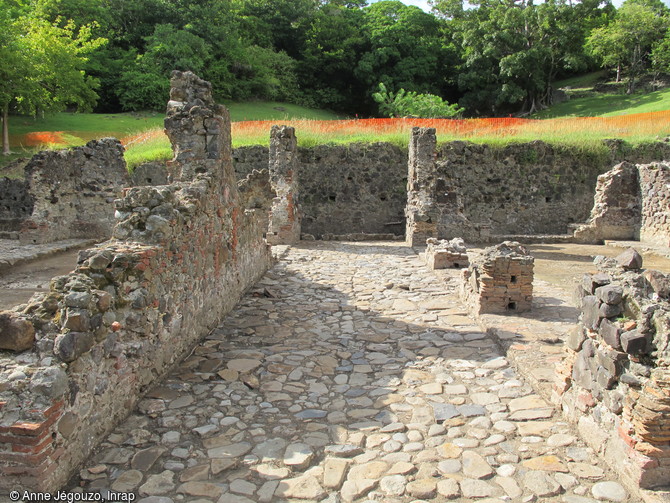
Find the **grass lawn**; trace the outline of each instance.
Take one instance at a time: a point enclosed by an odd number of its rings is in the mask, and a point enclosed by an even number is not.
[[[579,89],[592,88],[597,82],[606,77],[607,73],[604,69],[586,74],[568,78],[554,82],[552,86],[556,89],[559,89],[569,87],[573,89]]]
[[[670,88],[667,88],[648,93],[640,92],[630,95],[623,93],[612,94],[608,93],[591,93],[587,96],[575,98],[565,102],[554,105],[548,109],[531,116],[538,119],[565,117],[604,117],[670,110]]]
[[[22,176],[22,173],[1,169],[6,165],[18,158],[30,156],[37,151],[46,148],[60,148],[83,145],[90,140],[110,136],[122,139],[135,136],[146,131],[162,130],[164,113],[158,112],[107,114],[73,113],[62,112],[39,118],[20,116],[10,116],[10,143],[13,153],[9,156],[0,156],[0,176]],[[271,120],[282,121],[298,118],[318,120],[333,120],[342,118],[333,113],[325,110],[312,109],[296,105],[277,102],[260,102],[226,103],[233,122],[253,120]],[[143,153],[134,152],[141,159],[165,159],[165,144],[158,146],[148,146]],[[59,135],[46,134],[58,131]],[[135,163],[131,154],[130,164]],[[157,136],[154,132],[150,136]]]

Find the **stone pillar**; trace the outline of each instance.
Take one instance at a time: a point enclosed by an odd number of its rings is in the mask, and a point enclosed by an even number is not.
[[[286,126],[272,126],[271,133],[269,155],[269,168],[271,185],[276,194],[273,201],[267,237],[268,244],[294,244],[300,240],[301,226],[301,218],[298,194],[298,170],[297,141],[294,128]]]
[[[229,187],[237,183],[232,163],[232,154],[229,111],[223,106],[215,103],[212,96],[210,83],[201,79],[191,72],[173,71],[171,79],[170,101],[167,106],[167,113],[164,121],[165,131],[171,142],[174,154],[173,160],[168,163],[170,172],[174,173],[177,181],[191,181],[199,174],[210,173],[225,180],[224,186]]]
[[[436,165],[436,130],[432,128],[424,128],[414,127],[411,131],[408,162],[407,203],[405,210],[406,222],[406,242],[411,246],[424,246],[428,238],[438,238],[437,224],[440,217],[434,197],[434,186],[437,172]]]

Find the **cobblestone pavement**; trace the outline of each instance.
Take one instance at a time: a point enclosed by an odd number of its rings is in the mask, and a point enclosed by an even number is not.
[[[134,491],[142,503],[230,503],[307,501],[348,502],[381,501],[391,503],[419,501],[550,502],[634,501],[560,417],[558,413],[514,371],[492,337],[481,330],[459,304],[453,281],[446,283],[426,268],[412,250],[397,243],[347,243],[321,242],[293,247],[236,308],[159,387],[152,390],[128,419],[112,433],[82,470],[73,490]]]

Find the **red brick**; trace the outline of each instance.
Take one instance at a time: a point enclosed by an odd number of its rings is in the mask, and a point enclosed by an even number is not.
[[[0,452],[0,461],[5,461],[24,464],[29,465],[35,465],[40,463],[46,459],[54,451],[48,446],[47,448],[38,453],[34,454],[20,453],[16,453]]]
[[[32,453],[36,453],[40,452],[45,448],[50,445],[53,441],[51,435],[47,435],[39,444],[30,445],[12,444],[12,452]]]
[[[56,414],[53,414],[41,423],[29,423],[31,422],[16,423],[10,427],[11,433],[16,435],[39,436],[57,420],[60,416]]]
[[[36,445],[43,441],[46,438],[51,436],[51,432],[49,430],[45,430],[41,435],[37,436],[28,436],[6,435],[0,435],[0,444],[4,443],[8,444],[27,445]]]

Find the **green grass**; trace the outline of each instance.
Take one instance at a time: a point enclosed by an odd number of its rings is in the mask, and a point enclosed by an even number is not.
[[[596,94],[592,96],[572,99],[568,101],[554,105],[548,109],[533,115],[533,118],[543,119],[548,118],[588,116],[601,117],[670,110],[670,87],[649,93],[637,93],[632,95],[620,94]]]
[[[30,147],[25,145],[25,134],[44,131],[62,131],[66,142],[56,148],[79,146],[91,140],[108,136],[122,138],[138,134],[144,131],[157,128],[162,128],[164,116],[163,112],[151,112],[108,114],[74,113],[61,112],[37,118],[22,116],[10,116],[10,145],[14,153],[10,156],[0,156],[0,176],[22,176],[16,173],[1,169],[17,158],[31,156],[37,151],[51,146]],[[225,103],[231,114],[231,121],[262,120],[287,120],[293,118],[302,118],[324,120],[332,120],[341,118],[329,111],[308,108],[287,103],[258,101],[258,102]],[[160,160],[170,157],[169,144],[165,143],[157,146],[148,144],[135,146],[127,155],[127,161],[131,167],[149,160]]]
[[[343,118],[332,112],[325,110],[307,108],[302,106],[284,103],[255,101],[253,102],[230,102],[224,103],[229,110],[232,122],[244,121],[267,120],[283,120],[300,118],[318,120],[335,120]]]
[[[566,87],[570,87],[574,89],[580,89],[591,88],[599,81],[606,77],[607,73],[605,70],[598,71],[557,81],[552,84],[555,89],[561,89]]]

